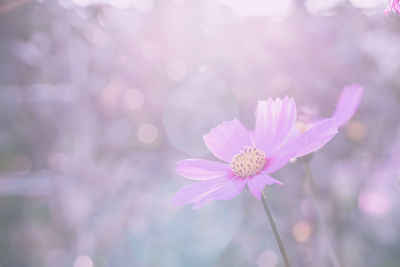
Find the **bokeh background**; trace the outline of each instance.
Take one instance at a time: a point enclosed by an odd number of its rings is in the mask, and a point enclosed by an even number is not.
[[[319,191],[318,201],[325,217],[327,234],[342,267],[400,267],[400,74],[400,15],[383,16],[386,0],[279,0],[1,0],[0,8],[0,267],[115,267],[246,266],[274,267],[283,266],[278,249],[261,204],[245,190],[234,200],[214,202],[195,212],[188,206],[178,208],[171,205],[173,194],[189,181],[174,173],[176,160],[197,157],[213,159],[202,142],[202,135],[221,121],[238,118],[249,128],[253,127],[256,100],[272,97],[294,96],[298,106],[326,117],[332,114],[342,87],[356,81],[365,87],[364,97],[355,116],[328,145],[314,155],[311,165]],[[293,266],[315,267],[332,266],[327,251],[327,242],[311,200],[301,163],[294,162],[275,174],[286,186],[267,187],[266,191]]]

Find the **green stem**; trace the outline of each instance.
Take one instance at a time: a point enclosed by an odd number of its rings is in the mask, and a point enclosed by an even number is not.
[[[303,163],[306,175],[307,181],[309,184],[310,189],[311,193],[311,197],[314,205],[316,209],[318,218],[322,233],[324,237],[329,258],[330,258],[333,267],[341,267],[339,260],[334,250],[332,245],[326,228],[326,224],[324,218],[322,210],[319,205],[318,198],[318,191],[312,175],[311,167],[310,163],[310,159],[306,160],[304,160]]]
[[[265,210],[270,224],[274,234],[280,250],[285,267],[290,267],[290,265],[286,250],[285,249],[276,225],[273,217],[268,204],[267,200],[263,191],[262,192],[262,198],[261,200]]]

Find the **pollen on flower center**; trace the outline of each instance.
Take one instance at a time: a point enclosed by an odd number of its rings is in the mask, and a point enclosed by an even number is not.
[[[242,177],[246,177],[251,176],[257,174],[261,170],[262,170],[266,163],[266,157],[265,153],[253,146],[252,147],[246,146],[243,150],[232,158],[230,165],[233,172],[238,176]]]

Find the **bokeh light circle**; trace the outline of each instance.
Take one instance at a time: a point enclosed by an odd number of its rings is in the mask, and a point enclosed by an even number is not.
[[[207,150],[201,137],[224,120],[231,120],[238,117],[238,108],[234,97],[230,90],[221,81],[200,76],[195,76],[181,84],[170,93],[162,118],[164,126],[172,146],[183,151],[192,156],[200,156],[206,154]]]
[[[147,123],[140,125],[137,134],[137,138],[138,136],[139,141],[145,144],[149,144],[154,142],[157,139],[158,135],[158,129],[155,125]]]

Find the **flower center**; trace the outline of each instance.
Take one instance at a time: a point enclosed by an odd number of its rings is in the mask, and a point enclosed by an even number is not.
[[[258,149],[254,146],[250,147],[246,146],[241,152],[233,156],[231,163],[230,163],[232,171],[238,176],[242,177],[246,177],[251,176],[257,174],[261,170],[262,170],[266,163],[266,157],[265,153]]]

